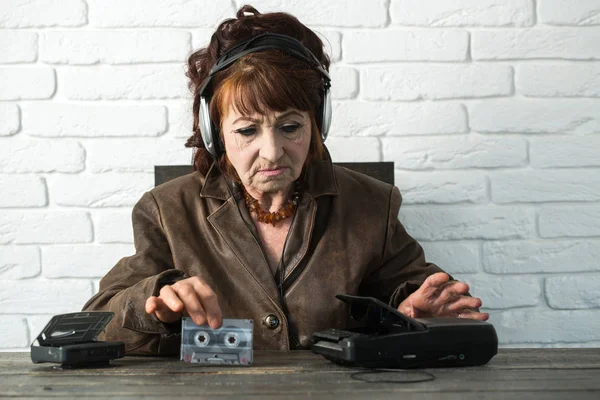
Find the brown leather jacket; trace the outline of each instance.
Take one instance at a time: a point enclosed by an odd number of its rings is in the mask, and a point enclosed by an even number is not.
[[[348,317],[347,307],[333,296],[341,293],[375,297],[395,307],[408,295],[418,288],[425,278],[442,269],[425,261],[423,249],[405,230],[397,218],[402,199],[398,188],[325,161],[313,164],[307,169],[302,192],[285,249],[284,308],[279,299],[277,285],[256,237],[253,224],[242,221],[250,218],[245,208],[236,205],[218,168],[213,167],[205,176],[197,172],[172,180],[145,193],[133,209],[132,216],[136,254],[122,259],[101,279],[99,292],[85,304],[84,311],[114,311],[115,317],[107,327],[103,339],[124,341],[128,354],[174,355],[179,353],[180,324],[166,324],[145,313],[145,302],[149,296],[158,294],[161,287],[184,278],[197,275],[207,282],[217,295],[224,318],[247,318],[255,320],[254,349],[284,349],[310,347],[310,335],[317,330],[345,327]]]

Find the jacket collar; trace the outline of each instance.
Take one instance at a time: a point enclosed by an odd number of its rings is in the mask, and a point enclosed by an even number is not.
[[[211,198],[215,198],[225,200],[231,196],[226,181],[223,177],[221,171],[216,162],[213,162],[206,176],[205,181],[200,190],[200,196],[204,198],[208,197]]]
[[[337,196],[339,192],[330,156],[326,150],[325,160],[311,163],[306,169],[302,187],[302,192],[316,198],[326,195]],[[230,191],[227,186],[228,184],[223,177],[220,169],[214,161],[206,176],[205,182],[200,191],[200,196],[220,199],[225,201],[231,196]],[[237,185],[232,185],[231,190],[237,197],[239,190]]]

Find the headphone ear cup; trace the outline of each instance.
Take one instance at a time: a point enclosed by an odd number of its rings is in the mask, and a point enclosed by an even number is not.
[[[213,125],[210,119],[209,100],[205,97],[201,95],[200,100],[199,111],[200,127],[202,139],[205,147],[208,152],[217,158],[217,144],[214,139]]]
[[[332,106],[330,93],[330,89],[326,88],[324,91],[323,108],[321,114],[322,118],[321,123],[321,134],[323,142],[325,141],[328,135],[331,123],[332,117]]]

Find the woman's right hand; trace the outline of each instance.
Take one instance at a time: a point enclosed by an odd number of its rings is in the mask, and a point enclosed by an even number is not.
[[[166,285],[162,287],[158,296],[152,296],[148,298],[145,305],[145,309],[148,314],[154,314],[161,322],[170,323],[177,321],[183,316],[189,316],[198,325],[202,325],[208,323],[212,329],[218,329],[222,324],[222,315],[216,294],[203,280],[195,276],[178,281],[171,285]]]

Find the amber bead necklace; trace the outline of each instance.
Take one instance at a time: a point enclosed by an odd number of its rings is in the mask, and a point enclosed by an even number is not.
[[[269,212],[262,209],[257,199],[255,199],[244,189],[245,204],[250,212],[255,214],[258,221],[264,223],[275,225],[279,222],[293,215],[298,204],[299,192],[299,182],[295,181],[295,189],[292,195],[292,199],[288,200],[278,211],[273,212]]]

